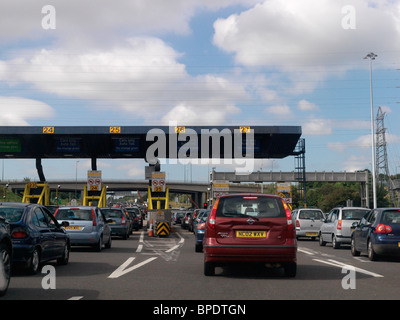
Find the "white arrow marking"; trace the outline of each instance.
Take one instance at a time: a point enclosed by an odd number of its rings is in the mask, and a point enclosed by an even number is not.
[[[127,269],[126,269],[131,263],[135,258],[136,257],[131,257],[113,272],[108,278],[117,278],[138,268],[156,259],[157,259],[157,257],[153,257],[146,260],[142,262]]]

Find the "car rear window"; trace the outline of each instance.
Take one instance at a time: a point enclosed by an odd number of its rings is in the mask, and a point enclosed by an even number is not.
[[[135,208],[127,208],[125,209],[129,212],[135,213],[136,215],[140,215],[140,213],[139,209]]]
[[[400,224],[400,211],[398,210],[387,210],[383,212],[382,217],[382,223],[385,224]]]
[[[101,209],[101,210],[107,218],[122,218],[123,216],[123,214],[121,210],[117,209]]]
[[[59,220],[74,220],[87,221],[91,221],[92,219],[92,210],[90,209],[85,209],[73,208],[71,209],[59,209],[57,213],[56,214],[56,219]]]
[[[361,220],[365,215],[365,214],[369,212],[371,210],[365,209],[343,209],[342,216],[342,220]]]
[[[4,217],[8,222],[17,222],[17,221],[21,220],[23,212],[24,212],[24,208],[3,207],[2,207],[0,209],[0,216]]]
[[[251,217],[258,218],[281,217],[285,216],[285,211],[282,202],[280,198],[263,196],[235,196],[231,197],[221,197],[217,208],[216,217]]]
[[[318,220],[323,218],[323,215],[321,211],[317,210],[301,210],[299,213],[298,218],[301,219],[309,220],[313,220],[317,219]]]

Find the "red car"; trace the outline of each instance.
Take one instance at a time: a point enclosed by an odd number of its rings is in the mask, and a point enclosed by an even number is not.
[[[282,265],[286,276],[292,277],[296,276],[297,264],[296,256],[297,252],[297,243],[294,224],[292,218],[290,209],[281,197],[275,195],[257,194],[228,194],[217,199],[211,211],[207,220],[205,235],[203,240],[204,262],[204,274],[208,276],[215,275],[215,266],[222,266],[229,263],[246,262],[255,262]]]

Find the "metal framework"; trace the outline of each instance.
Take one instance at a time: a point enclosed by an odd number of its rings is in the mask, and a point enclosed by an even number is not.
[[[390,201],[392,205],[396,205],[395,193],[394,188],[393,182],[390,177],[390,174],[388,166],[388,162],[386,136],[386,129],[384,123],[385,112],[381,111],[383,110],[379,106],[376,118],[376,176],[378,184],[382,188],[386,186],[389,196]]]

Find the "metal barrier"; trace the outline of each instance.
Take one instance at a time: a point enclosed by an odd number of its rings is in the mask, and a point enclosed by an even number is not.
[[[50,189],[47,183],[41,183],[29,182],[25,187],[22,202],[25,203],[36,203],[44,205],[49,205],[50,203]]]
[[[83,201],[83,206],[86,206],[95,205],[101,208],[102,207],[106,207],[107,203],[106,202],[106,195],[107,189],[106,191],[106,186],[103,185],[101,191],[89,191],[87,187],[87,185],[84,186]],[[97,202],[94,205],[93,202]]]

